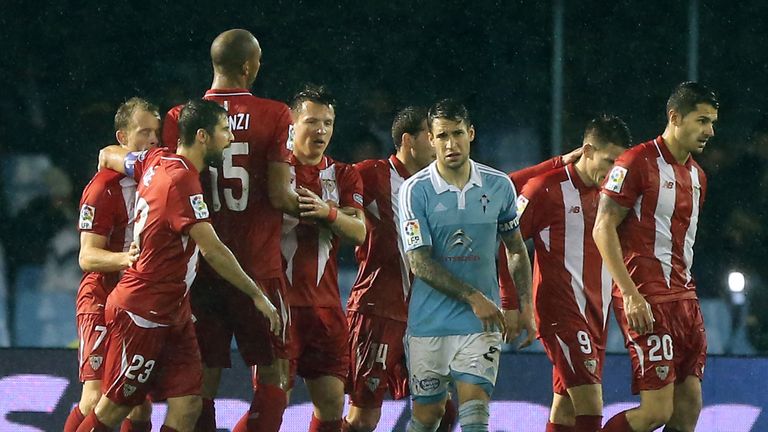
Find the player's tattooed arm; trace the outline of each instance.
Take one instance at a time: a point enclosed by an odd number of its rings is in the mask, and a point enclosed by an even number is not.
[[[508,269],[513,278],[519,297],[521,306],[532,305],[532,279],[530,261],[526,247],[519,230],[505,232],[500,235],[506,247],[506,251],[508,264]]]
[[[475,314],[483,324],[484,330],[489,331],[497,330],[506,333],[506,323],[502,312],[498,306],[474,287],[451,274],[448,270],[433,259],[431,255],[431,247],[425,246],[410,251],[406,253],[413,274],[427,283],[434,289],[446,295],[469,304]]]
[[[593,232],[595,243],[609,272],[621,291],[625,313],[629,326],[641,335],[653,330],[653,314],[650,306],[639,292],[624,263],[618,230],[619,226],[627,216],[629,209],[622,206],[605,194],[601,194],[599,205]]]
[[[506,340],[509,342],[517,336],[518,332],[525,330],[526,334],[526,338],[518,345],[518,348],[524,348],[532,344],[536,336],[536,323],[533,315],[532,282],[531,268],[530,261],[526,247],[519,229],[514,230],[501,233],[501,238],[506,248],[508,271],[511,274],[518,292],[520,306],[521,310],[518,316],[518,325],[514,330],[505,335]]]

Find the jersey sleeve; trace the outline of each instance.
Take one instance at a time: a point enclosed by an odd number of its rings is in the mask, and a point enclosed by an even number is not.
[[[117,200],[122,198],[114,193],[110,193],[108,186],[104,182],[98,181],[92,181],[83,192],[80,204],[78,226],[79,232],[89,232],[104,236],[109,236],[114,225],[113,217],[116,210]]]
[[[426,211],[427,205],[427,195],[423,188],[419,186],[418,182],[411,182],[407,181],[402,187],[398,198],[399,208],[400,235],[404,248],[405,252],[413,250],[425,246],[431,246],[432,242],[431,233]]]
[[[632,207],[642,193],[644,184],[646,180],[647,163],[640,152],[627,151],[616,160],[614,166],[606,177],[601,187],[601,192],[611,198],[616,202],[623,207],[628,208]]]
[[[533,178],[545,173],[550,170],[563,167],[562,156],[556,156],[533,166],[509,173],[509,176],[517,189],[521,190],[526,183]]]
[[[546,208],[546,201],[547,199],[546,188],[541,178],[534,178],[525,184],[519,194],[516,201],[516,210],[521,234],[524,239],[531,239],[540,229],[540,223],[545,221],[547,214],[542,208]]]
[[[283,105],[280,113],[277,117],[277,120],[273,134],[274,138],[267,152],[267,160],[270,162],[288,162],[293,144],[293,139],[294,135],[291,114],[287,106]]]
[[[350,165],[343,164],[345,165],[341,165],[341,172],[339,178],[339,207],[351,207],[363,210],[363,185],[361,177],[357,171]]]
[[[179,135],[178,124],[178,119],[182,106],[180,105],[168,111],[164,119],[162,130],[162,139],[163,145],[167,147],[171,152],[175,152],[178,146]]]
[[[508,177],[504,177],[501,188],[502,204],[498,218],[498,231],[501,233],[513,231],[518,229],[518,222],[516,204],[516,192],[515,187],[512,182]]]
[[[199,222],[210,222],[210,214],[206,203],[203,196],[203,193],[199,178],[190,171],[188,171],[183,174],[175,178],[173,185],[169,193],[169,197],[166,210],[168,212],[167,216],[171,229],[180,233],[187,233],[191,226]]]
[[[375,194],[378,187],[376,180],[376,171],[367,160],[356,164],[352,165],[353,169],[359,174],[362,184],[362,189],[363,207],[367,207],[375,198]]]

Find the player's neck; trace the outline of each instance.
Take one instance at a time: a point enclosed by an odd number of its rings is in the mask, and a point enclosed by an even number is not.
[[[594,187],[598,186],[588,174],[586,167],[586,159],[583,155],[578,161],[573,164],[574,169],[579,177],[582,181],[587,187]]]
[[[183,156],[191,162],[198,172],[202,172],[205,167],[204,157],[202,152],[197,148],[198,146],[187,147],[179,145],[177,149],[176,154]]]
[[[424,167],[419,167],[417,163],[405,153],[403,147],[399,147],[401,148],[396,152],[396,157],[404,166],[408,172],[408,173],[412,175],[422,169]]]
[[[682,148],[678,140],[675,138],[673,130],[671,125],[667,125],[662,137],[668,149],[677,162],[684,165],[690,156],[690,152]]]
[[[324,154],[321,153],[319,156],[314,156],[304,155],[297,152],[293,152],[295,157],[302,165],[309,166],[314,166],[319,164],[323,160]]]
[[[213,83],[212,81],[211,88],[214,89],[226,89],[243,88],[247,88],[247,85],[244,79],[235,78],[226,76],[221,74],[214,74]]]
[[[437,166],[438,173],[446,182],[462,190],[469,181],[471,173],[471,165],[468,159],[465,163],[458,167],[452,168],[445,166],[438,161]]]

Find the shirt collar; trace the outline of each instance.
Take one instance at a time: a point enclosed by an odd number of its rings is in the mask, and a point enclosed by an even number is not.
[[[403,179],[408,179],[411,175],[410,173],[403,163],[398,159],[396,155],[392,155],[388,158],[391,165]]]
[[[661,134],[654,140],[654,143],[657,147],[662,157],[668,164],[673,165],[683,165],[689,168],[693,156],[689,154],[689,156],[683,164],[679,163],[672,154],[668,147],[668,145]]]
[[[436,193],[439,194],[451,190],[458,192],[461,192],[457,187],[448,183],[439,173],[437,167],[437,162],[435,161],[430,164],[428,168],[430,172],[430,179]],[[482,187],[482,178],[480,173],[478,170],[475,162],[469,159],[470,167],[470,178],[464,188],[466,190],[474,186]]]

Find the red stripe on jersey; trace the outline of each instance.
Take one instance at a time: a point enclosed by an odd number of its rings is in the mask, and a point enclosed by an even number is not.
[[[691,275],[693,252],[699,212],[704,200],[706,188],[706,177],[700,166],[690,156],[685,164],[678,163],[671,154],[663,138],[659,137],[634,147],[617,159],[615,166],[624,170],[623,179],[614,190],[608,190],[605,183],[601,192],[630,210],[619,229],[625,264],[638,288],[649,302],[656,303],[696,298],[695,283]],[[616,287],[614,296],[621,295]]]

